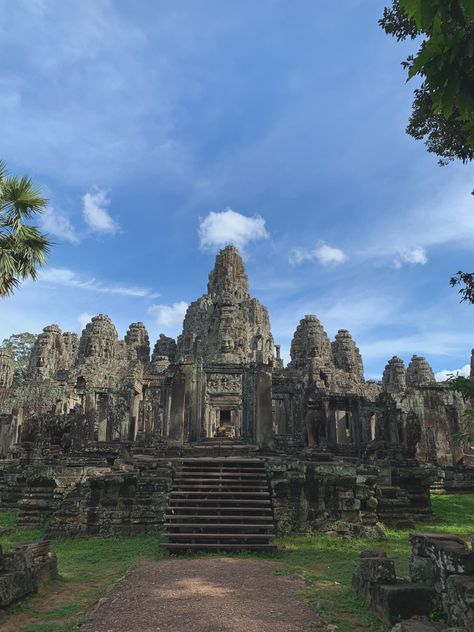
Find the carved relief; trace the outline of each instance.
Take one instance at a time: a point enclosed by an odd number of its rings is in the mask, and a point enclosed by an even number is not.
[[[207,386],[208,392],[219,393],[240,393],[242,388],[241,375],[221,374],[214,374],[209,376],[208,375]]]

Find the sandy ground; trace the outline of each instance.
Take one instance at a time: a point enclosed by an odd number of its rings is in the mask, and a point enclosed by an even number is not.
[[[81,632],[308,632],[315,632],[315,614],[311,608],[298,599],[296,592],[304,583],[296,576],[275,575],[274,571],[279,568],[279,564],[274,562],[221,557],[223,558],[171,559],[158,562],[142,561],[134,565],[99,604],[91,616],[91,620],[80,628]]]

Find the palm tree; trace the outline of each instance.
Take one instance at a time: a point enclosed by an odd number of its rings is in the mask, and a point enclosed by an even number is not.
[[[37,268],[45,263],[50,246],[50,240],[35,227],[24,222],[32,219],[35,215],[44,211],[47,201],[41,194],[40,190],[32,184],[31,179],[25,176],[21,177],[7,175],[5,163],[0,161],[0,298],[11,294],[20,285],[20,281],[29,278],[37,279]]]

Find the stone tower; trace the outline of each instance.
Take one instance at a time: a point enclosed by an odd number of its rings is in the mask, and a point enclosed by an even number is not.
[[[248,290],[248,281],[241,256],[234,246],[228,246],[217,254],[215,265],[209,276],[208,293],[189,305],[184,322],[183,333],[178,340],[178,358],[202,358],[204,362],[215,362],[227,364],[248,364],[254,362],[269,365],[273,359],[273,339],[267,310],[257,299],[250,297]]]
[[[291,360],[291,366],[298,369],[307,367],[315,358],[319,360],[320,365],[326,367],[333,367],[331,344],[326,332],[317,317],[313,315],[306,315],[299,323],[292,340],[290,352]]]
[[[343,371],[352,375],[355,380],[364,381],[364,369],[361,354],[352,337],[348,330],[342,329],[338,332],[332,345],[333,357],[335,367]]]
[[[433,370],[424,357],[413,355],[406,371],[406,382],[407,386],[414,387],[422,386],[436,382]]]
[[[137,322],[130,325],[126,335],[125,336],[125,342],[128,356],[130,360],[137,360],[146,366],[150,360],[150,345],[148,333],[143,322]]]
[[[406,389],[406,372],[403,360],[396,356],[393,356],[385,367],[382,379],[383,387],[384,391],[391,394],[398,394],[403,393]]]
[[[227,246],[216,255],[215,265],[210,274],[207,293],[189,306],[184,321],[182,335],[178,338],[177,361],[168,386],[169,402],[169,419],[164,419],[170,430],[170,439],[178,442],[216,436],[219,428],[230,436],[256,441],[260,446],[269,446],[273,440],[271,391],[273,358],[273,342],[267,310],[258,300],[250,296],[243,260],[234,246]]]

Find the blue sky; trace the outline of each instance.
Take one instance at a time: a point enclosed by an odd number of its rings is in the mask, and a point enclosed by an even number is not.
[[[470,361],[474,307],[460,303],[448,280],[457,269],[471,270],[474,233],[472,166],[453,164],[441,169],[425,148],[404,133],[415,84],[407,84],[400,63],[411,47],[388,38],[377,24],[385,2],[372,0],[233,1],[229,0],[80,0],[0,0],[0,154],[13,172],[30,174],[45,190],[50,204],[41,224],[57,242],[39,282],[29,282],[1,304],[0,339],[20,330],[38,332],[47,324],[57,322],[63,330],[79,331],[90,315],[108,313],[123,336],[130,322],[145,321],[153,343],[161,331],[177,336],[186,304],[203,294],[216,251],[231,239],[243,250],[252,291],[269,309],[273,332],[285,355],[299,319],[312,312],[318,316],[332,338],[339,328],[349,328],[362,352],[368,378],[379,378],[388,359],[396,353],[407,362],[413,353],[425,355],[436,371],[461,369]]]

